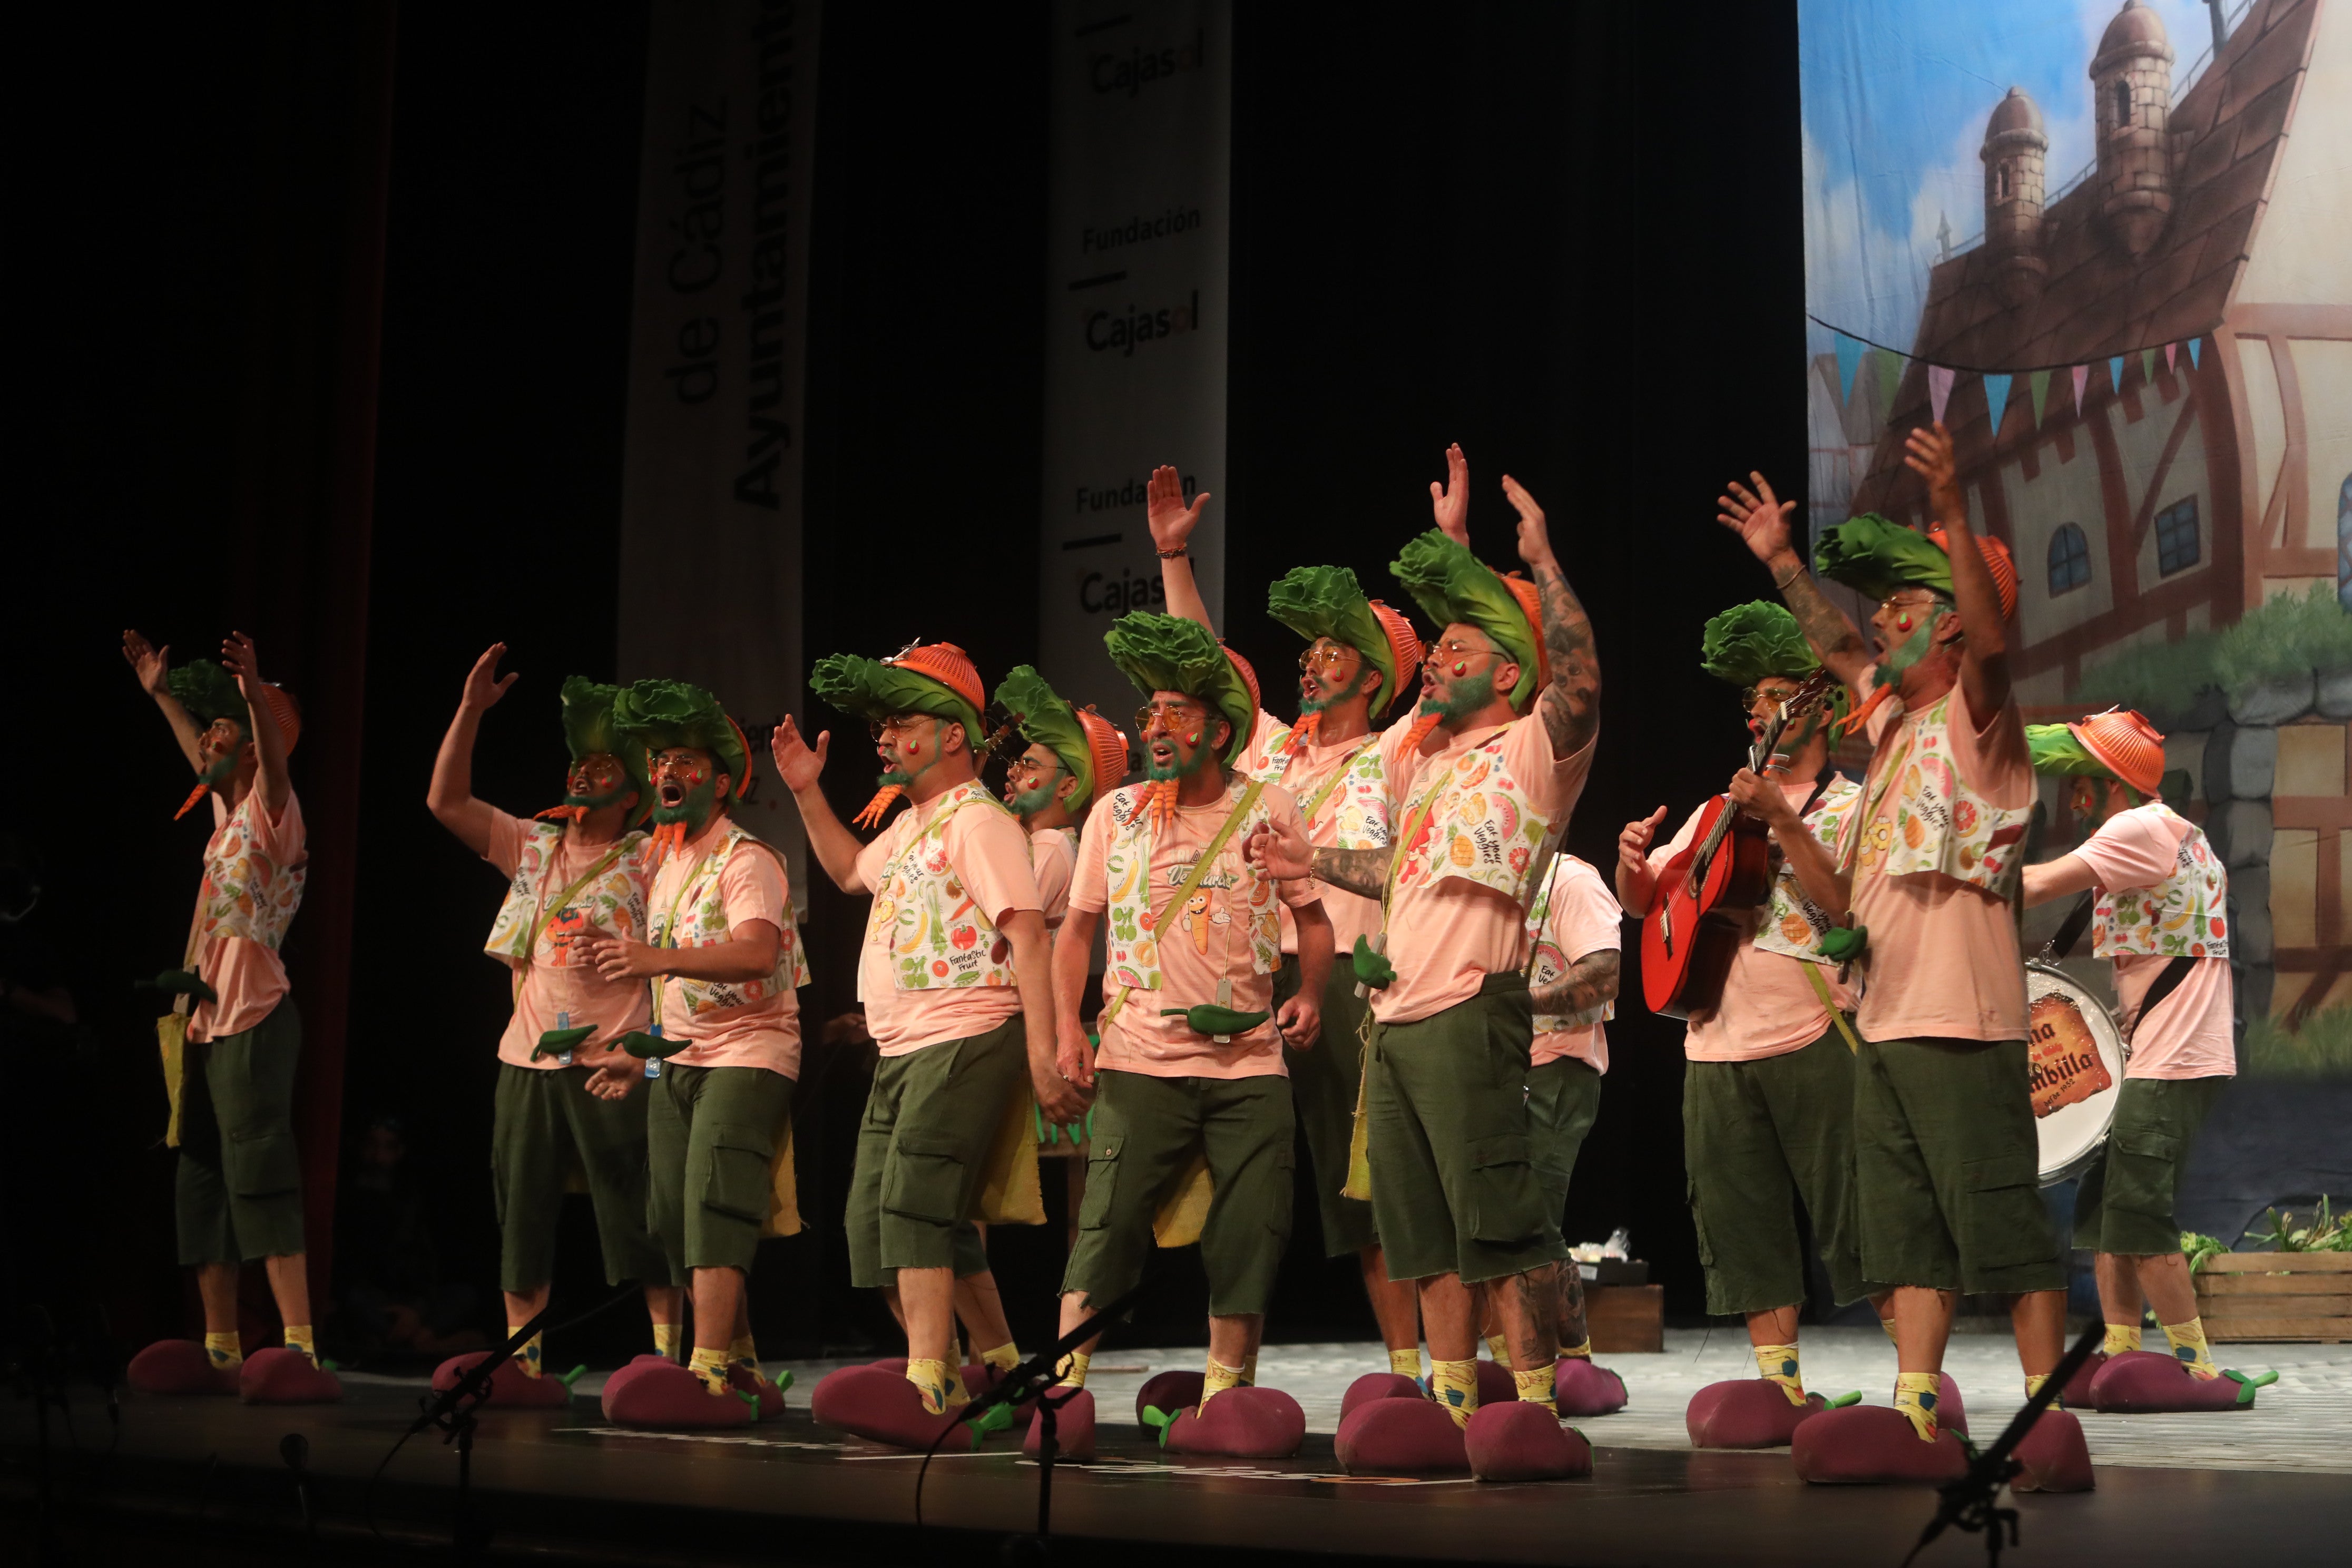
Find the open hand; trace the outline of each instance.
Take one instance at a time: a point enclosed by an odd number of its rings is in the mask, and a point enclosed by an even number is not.
[[[1243,842],[1244,862],[1260,868],[1276,881],[1298,880],[1313,876],[1312,847],[1295,821],[1276,817],[1262,821]]]
[[[1944,503],[1948,500],[1953,508],[1958,505],[1959,494],[1956,475],[1955,444],[1944,424],[1938,422],[1930,426],[1914,427],[1906,437],[1905,465],[1923,478],[1938,511],[1948,510]]]
[[[1778,500],[1771,487],[1759,471],[1750,471],[1753,491],[1735,479],[1728,484],[1728,493],[1718,497],[1718,521],[1739,535],[1758,559],[1768,563],[1791,549],[1789,519],[1796,502]]]
[[[1555,563],[1545,515],[1530,493],[1510,476],[1505,475],[1501,481],[1505,494],[1518,514],[1517,543],[1520,560],[1532,569]]]
[[[479,657],[467,677],[461,698],[461,709],[478,715],[498,703],[520,677],[515,672],[499,677],[497,667],[508,648],[501,641],[493,645]]]
[[[168,694],[168,645],[160,649],[152,647],[140,633],[126,628],[123,633],[123,653],[142,689],[151,696],[160,698]]]
[[[1444,485],[1432,480],[1430,487],[1435,525],[1447,537],[1466,547],[1468,543],[1466,524],[1469,478],[1466,458],[1459,443],[1449,445],[1445,454],[1447,479]]]
[[[221,663],[237,679],[241,693],[249,704],[260,698],[262,682],[258,670],[257,658],[253,639],[243,632],[233,631],[223,644]]]
[[[614,982],[635,979],[648,979],[666,973],[661,950],[624,937],[590,937],[580,945],[603,979]]]
[[[1177,469],[1170,465],[1155,468],[1149,481],[1147,498],[1147,522],[1157,550],[1171,551],[1184,547],[1201,517],[1202,508],[1211,498],[1210,492],[1199,492],[1189,507],[1183,502],[1181,479]]]
[[[771,756],[786,787],[796,794],[815,787],[822,774],[829,743],[829,731],[821,731],[813,748],[803,740],[792,717],[786,716],[772,731],[771,738]]]
[[[596,1067],[584,1086],[589,1093],[602,1100],[615,1101],[625,1100],[644,1079],[643,1064],[625,1052],[614,1052],[616,1059]]]
[[[1310,1048],[1319,1037],[1320,1026],[1319,1005],[1317,1001],[1302,994],[1294,996],[1280,1006],[1274,1016],[1276,1028],[1286,1043],[1294,1048],[1303,1050]]]

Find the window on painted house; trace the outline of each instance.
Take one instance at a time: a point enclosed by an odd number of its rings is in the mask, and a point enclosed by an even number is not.
[[[2047,552],[2048,589],[2053,597],[2060,595],[2087,584],[2091,577],[2091,566],[2084,532],[2076,523],[2068,522],[2062,525],[2052,537]]]
[[[2112,93],[2114,121],[2117,129],[2130,124],[2132,106],[2130,84],[2126,79],[2114,83]]]
[[[2201,557],[2197,500],[2193,495],[2159,512],[2155,519],[2159,575],[2169,575],[2197,564]]]

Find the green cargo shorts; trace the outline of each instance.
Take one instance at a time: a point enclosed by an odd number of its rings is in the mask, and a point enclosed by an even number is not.
[[[1370,1203],[1344,1196],[1364,1050],[1360,1026],[1368,1005],[1356,996],[1352,965],[1335,960],[1321,999],[1321,1035],[1308,1050],[1283,1047],[1298,1122],[1305,1133],[1314,1177],[1326,1257],[1335,1258],[1356,1253],[1378,1241]],[[1301,979],[1297,957],[1289,954],[1275,975],[1274,999],[1276,1009],[1297,994]]]
[[[647,1230],[647,1112],[656,1084],[646,1084],[621,1100],[607,1100],[586,1091],[591,1070],[583,1066],[542,1069],[501,1062],[495,1093],[491,1173],[501,1239],[500,1285],[508,1292],[527,1293],[550,1282],[553,1275],[557,1233],[569,1175],[575,1163],[585,1176],[594,1211],[608,1285],[633,1279],[654,1285],[677,1284],[665,1254]]]
[[[1555,1223],[1563,1215],[1570,1180],[1580,1149],[1596,1119],[1603,1075],[1580,1058],[1561,1058],[1530,1068],[1526,1086],[1534,1169]]]
[[[863,1289],[891,1286],[899,1268],[951,1268],[960,1278],[985,1269],[986,1260],[973,1220],[988,1162],[1007,1104],[1028,1081],[1024,1024],[1017,1015],[982,1035],[937,1043],[907,1054],[879,1058],[858,1135],[845,1221],[853,1284]]]
[[[2118,1256],[2152,1256],[2178,1252],[2182,1245],[2174,1210],[2184,1166],[2198,1131],[2230,1078],[2223,1075],[2183,1079],[2126,1079],[2119,1091],[2105,1155],[2080,1179],[2074,1212],[2075,1244]]]
[[[1741,1316],[1803,1302],[1808,1290],[1794,1205],[1801,1201],[1838,1305],[1869,1294],[1861,1271],[1854,1195],[1854,1056],[1835,1028],[1800,1050],[1750,1061],[1693,1061],[1686,1064],[1683,1100],[1686,1173],[1709,1313]]]
[[[1453,1273],[1467,1285],[1520,1273],[1566,1257],[1559,1219],[1538,1174],[1528,1099],[1532,1017],[1525,978],[1515,973],[1487,976],[1478,994],[1420,1021],[1376,1026],[1367,1062],[1368,1148],[1375,1219],[1391,1279],[1412,1279]]]
[[[667,1258],[669,1279],[685,1282],[689,1269],[725,1267],[749,1271],[772,1205],[773,1156],[789,1121],[794,1080],[765,1068],[684,1066],[672,1062],[647,1087],[647,1206],[649,1227]]]
[[[1063,1281],[1063,1292],[1083,1292],[1096,1305],[1107,1304],[1139,1282],[1154,1242],[1153,1218],[1197,1153],[1206,1157],[1213,1194],[1199,1242],[1210,1288],[1210,1316],[1261,1315],[1266,1311],[1293,1218],[1296,1121],[1290,1089],[1278,1075],[1237,1079],[1166,1078],[1113,1069],[1098,1072],[1085,1194],[1078,1218],[1078,1235]]]
[[[187,1047],[182,1101],[182,1138],[174,1176],[175,1224],[179,1261],[194,1267],[296,1255],[305,1251],[302,1172],[291,1123],[293,1084],[301,1045],[300,1016],[289,996],[251,1029]]]
[[[1889,1284],[1978,1292],[2019,1292],[2064,1288],[2065,1269],[2039,1188],[2037,1136],[2030,1096],[2027,1047],[2023,1039],[1990,1042],[1934,1038],[1862,1041],[1855,1064],[1854,1129],[1861,1264],[1865,1279]]]

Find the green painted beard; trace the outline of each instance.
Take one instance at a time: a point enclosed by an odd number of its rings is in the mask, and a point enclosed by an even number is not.
[[[1060,781],[1056,779],[1016,795],[1012,804],[1012,808],[1016,816],[1025,820],[1046,809],[1054,801],[1055,787]]]
[[[1147,751],[1144,771],[1147,779],[1152,782],[1164,782],[1187,778],[1198,773],[1213,760],[1213,751],[1205,734],[1202,742],[1187,758],[1180,748],[1176,763],[1164,766],[1152,760]]]
[[[1931,650],[1934,632],[1947,611],[1940,611],[1937,615],[1926,620],[1913,635],[1898,647],[1890,650],[1876,667],[1874,685],[1881,687],[1895,687],[1906,672],[1926,657]]]
[[[1310,700],[1302,700],[1300,707],[1300,717],[1325,710],[1335,704],[1345,701],[1360,694],[1366,679],[1367,669],[1360,667],[1357,676],[1344,688],[1328,698]]]
[[[913,781],[914,774],[895,769],[877,773],[876,780],[877,786],[904,788]]]
[[[689,836],[698,835],[710,821],[717,805],[717,787],[715,775],[698,784],[684,796],[680,804],[674,807],[656,804],[652,814],[652,821],[661,826],[681,823],[688,828]]]
[[[241,747],[236,751],[226,752],[199,774],[199,782],[216,792],[228,783],[234,776],[241,752]]]
[[[1423,714],[1438,713],[1444,721],[1456,721],[1488,707],[1496,698],[1492,672],[1481,673],[1458,677],[1451,682],[1445,698],[1428,697],[1423,700],[1418,710]]]

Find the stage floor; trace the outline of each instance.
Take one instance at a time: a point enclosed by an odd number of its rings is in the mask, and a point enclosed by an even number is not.
[[[1607,1358],[1626,1371],[1635,1404],[1623,1415],[1580,1424],[1596,1445],[1596,1474],[1580,1482],[1513,1486],[1339,1474],[1327,1436],[1339,1387],[1380,1359],[1375,1346],[1276,1347],[1260,1367],[1326,1416],[1294,1461],[1227,1464],[1164,1456],[1125,1419],[1139,1373],[1102,1376],[1103,1450],[1096,1463],[1056,1469],[1055,1531],[1119,1546],[1129,1560],[1311,1553],[1326,1558],[1665,1564],[1898,1563],[1934,1507],[1926,1489],[1811,1489],[1795,1479],[1784,1453],[1693,1452],[1680,1434],[1680,1389],[1738,1369],[1717,1335],[1677,1337],[1664,1356]],[[547,1561],[678,1561],[940,1562],[989,1547],[982,1536],[1034,1528],[1037,1471],[1003,1436],[981,1453],[935,1460],[921,1500],[927,1531],[913,1528],[918,1458],[838,1438],[807,1421],[803,1383],[784,1419],[726,1436],[656,1436],[608,1428],[588,1397],[568,1413],[485,1413],[473,1462],[476,1489],[503,1551]],[[2252,1549],[2276,1564],[2338,1561],[2352,1519],[2340,1415],[2352,1354],[2344,1347],[2263,1347],[2296,1387],[2265,1390],[2256,1412],[2194,1417],[2087,1418],[2100,1484],[2092,1495],[2018,1499],[2023,1542],[2011,1562],[2207,1562]],[[227,1400],[126,1400],[110,1456],[103,1405],[78,1394],[70,1434],[52,1418],[62,1505],[85,1527],[115,1510],[148,1537],[178,1542],[234,1526],[291,1552],[302,1526],[281,1445],[289,1432],[306,1438],[310,1508],[322,1542],[369,1551],[367,1481],[415,1413],[418,1386],[355,1377],[341,1406],[251,1409]],[[448,1539],[456,1458],[431,1434],[411,1440],[389,1466],[372,1507],[393,1540],[425,1548]],[[1996,1397],[2016,1377],[2004,1343],[1982,1336],[1960,1340],[1956,1362],[1978,1433],[1990,1436],[2017,1402]],[[0,1406],[12,1507],[26,1504],[32,1408],[17,1400]],[[1926,1564],[1979,1562],[1979,1541],[1948,1537],[1920,1557]],[[1105,1364],[1192,1365],[1198,1352],[1107,1352]],[[1850,1352],[1875,1392],[1892,1358],[1857,1338]],[[1809,1334],[1808,1369],[1838,1369],[1845,1346]],[[2159,1458],[2169,1443],[2199,1458]]]

